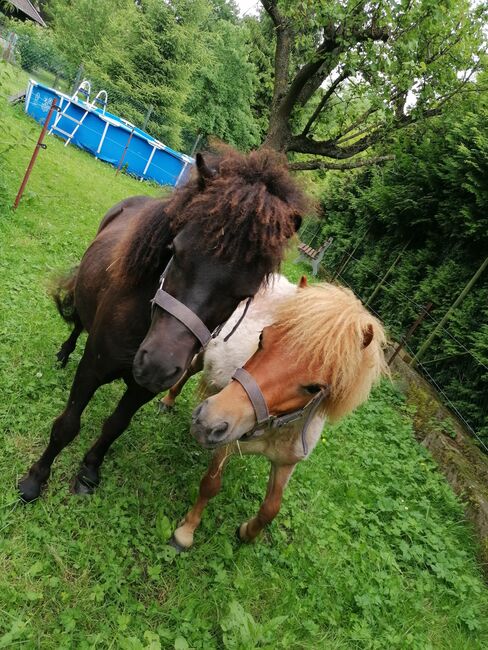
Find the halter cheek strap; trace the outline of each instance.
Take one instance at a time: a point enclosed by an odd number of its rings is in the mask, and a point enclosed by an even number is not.
[[[171,295],[163,289],[164,282],[173,258],[171,258],[161,276],[159,288],[151,302],[153,311],[155,304],[166,311],[183,323],[194,335],[200,343],[202,348],[206,348],[211,339],[217,337],[220,333],[225,323],[220,324],[212,333],[198,316],[189,308]],[[226,342],[232,336],[239,326],[247,313],[252,298],[248,298],[245,307],[241,316],[234,327],[224,340]]]
[[[195,336],[199,341],[201,346],[205,348],[213,336],[210,331],[197,315],[186,306],[161,288],[156,293],[152,302],[160,307],[183,323]]]
[[[330,386],[323,386],[318,393],[314,395],[304,407],[281,415],[270,415],[264,396],[258,384],[252,375],[243,368],[237,368],[231,379],[237,380],[246,393],[253,407],[256,418],[256,423],[248,432],[244,434],[243,438],[248,439],[257,434],[262,434],[264,428],[279,428],[301,419],[305,419],[301,433],[301,438],[304,455],[308,455],[308,446],[306,438],[307,431],[316,413],[319,406],[330,393]]]
[[[263,395],[257,383],[254,379],[251,374],[247,372],[244,368],[237,368],[232,377],[232,378],[238,381],[246,393],[253,407],[256,416],[257,426],[267,423],[270,417],[269,411]]]

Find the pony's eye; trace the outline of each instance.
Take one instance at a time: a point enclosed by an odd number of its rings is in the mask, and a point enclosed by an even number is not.
[[[263,336],[263,332],[261,332],[259,337],[258,348],[258,349],[262,349],[263,345],[262,344]]]
[[[321,386],[318,384],[311,384],[309,385],[303,386],[303,388],[307,393],[312,395],[317,393],[321,390]]]

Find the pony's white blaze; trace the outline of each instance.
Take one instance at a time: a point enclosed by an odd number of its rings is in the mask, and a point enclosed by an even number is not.
[[[241,303],[226,324],[219,335],[209,343],[205,351],[202,383],[210,393],[214,393],[225,387],[231,380],[232,375],[236,369],[244,364],[255,352],[257,348],[261,331],[276,319],[276,310],[283,301],[297,293],[298,287],[280,274],[273,274],[267,283],[263,285],[255,295],[246,316],[234,334],[225,342],[226,338],[241,317],[246,303]]]

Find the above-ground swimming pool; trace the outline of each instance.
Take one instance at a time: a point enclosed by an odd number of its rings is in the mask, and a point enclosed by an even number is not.
[[[25,111],[40,123],[44,124],[53,99],[57,99],[59,111],[53,113],[48,125],[49,132],[63,138],[67,144],[71,143],[91,153],[97,158],[118,167],[122,161],[123,169],[139,178],[152,180],[162,185],[177,186],[186,178],[194,161],[191,157],[173,150],[125,120],[106,111],[106,95],[102,90],[92,103],[77,97],[82,87],[71,97],[59,91],[44,85],[34,80],[29,80],[25,102]],[[105,99],[99,97],[104,93]]]

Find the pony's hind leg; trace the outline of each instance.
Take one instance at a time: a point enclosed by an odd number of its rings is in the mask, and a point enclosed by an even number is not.
[[[83,326],[78,316],[74,322],[74,328],[72,332],[66,341],[64,341],[56,355],[57,360],[60,362],[60,367],[63,368],[65,367],[69,359],[70,355],[74,350],[76,346],[77,341],[80,335],[83,330]]]
[[[189,549],[193,543],[194,532],[201,522],[202,514],[210,499],[217,495],[221,488],[223,468],[226,462],[233,452],[231,446],[218,449],[214,454],[208,469],[201,481],[198,498],[194,505],[181,522],[171,538],[170,543],[174,548],[180,552]]]
[[[66,408],[54,422],[52,427],[49,444],[39,460],[32,465],[28,472],[19,482],[18,486],[22,500],[29,502],[37,498],[44,483],[48,480],[52,464],[57,455],[76,437],[80,428],[80,416],[93,395],[102,382],[96,377],[93,371],[93,358],[86,348],[84,354],[78,366],[72,386]]]
[[[129,375],[126,379],[127,389],[118,404],[115,410],[104,422],[101,435],[85,455],[79,471],[74,480],[73,491],[78,494],[91,494],[100,482],[100,467],[108,450],[113,443],[128,427],[133,416],[144,404],[154,398],[154,394],[137,384],[133,378]]]
[[[190,365],[177,383],[169,389],[168,393],[159,401],[159,412],[162,413],[172,410],[174,406],[176,398],[178,397],[188,380],[194,375],[203,369],[204,353],[203,351],[194,357]]]
[[[241,541],[248,542],[253,541],[262,530],[267,525],[274,519],[280,510],[283,492],[290,477],[296,465],[280,465],[272,464],[268,484],[266,496],[258,512],[257,516],[242,524],[238,531],[238,535]]]

